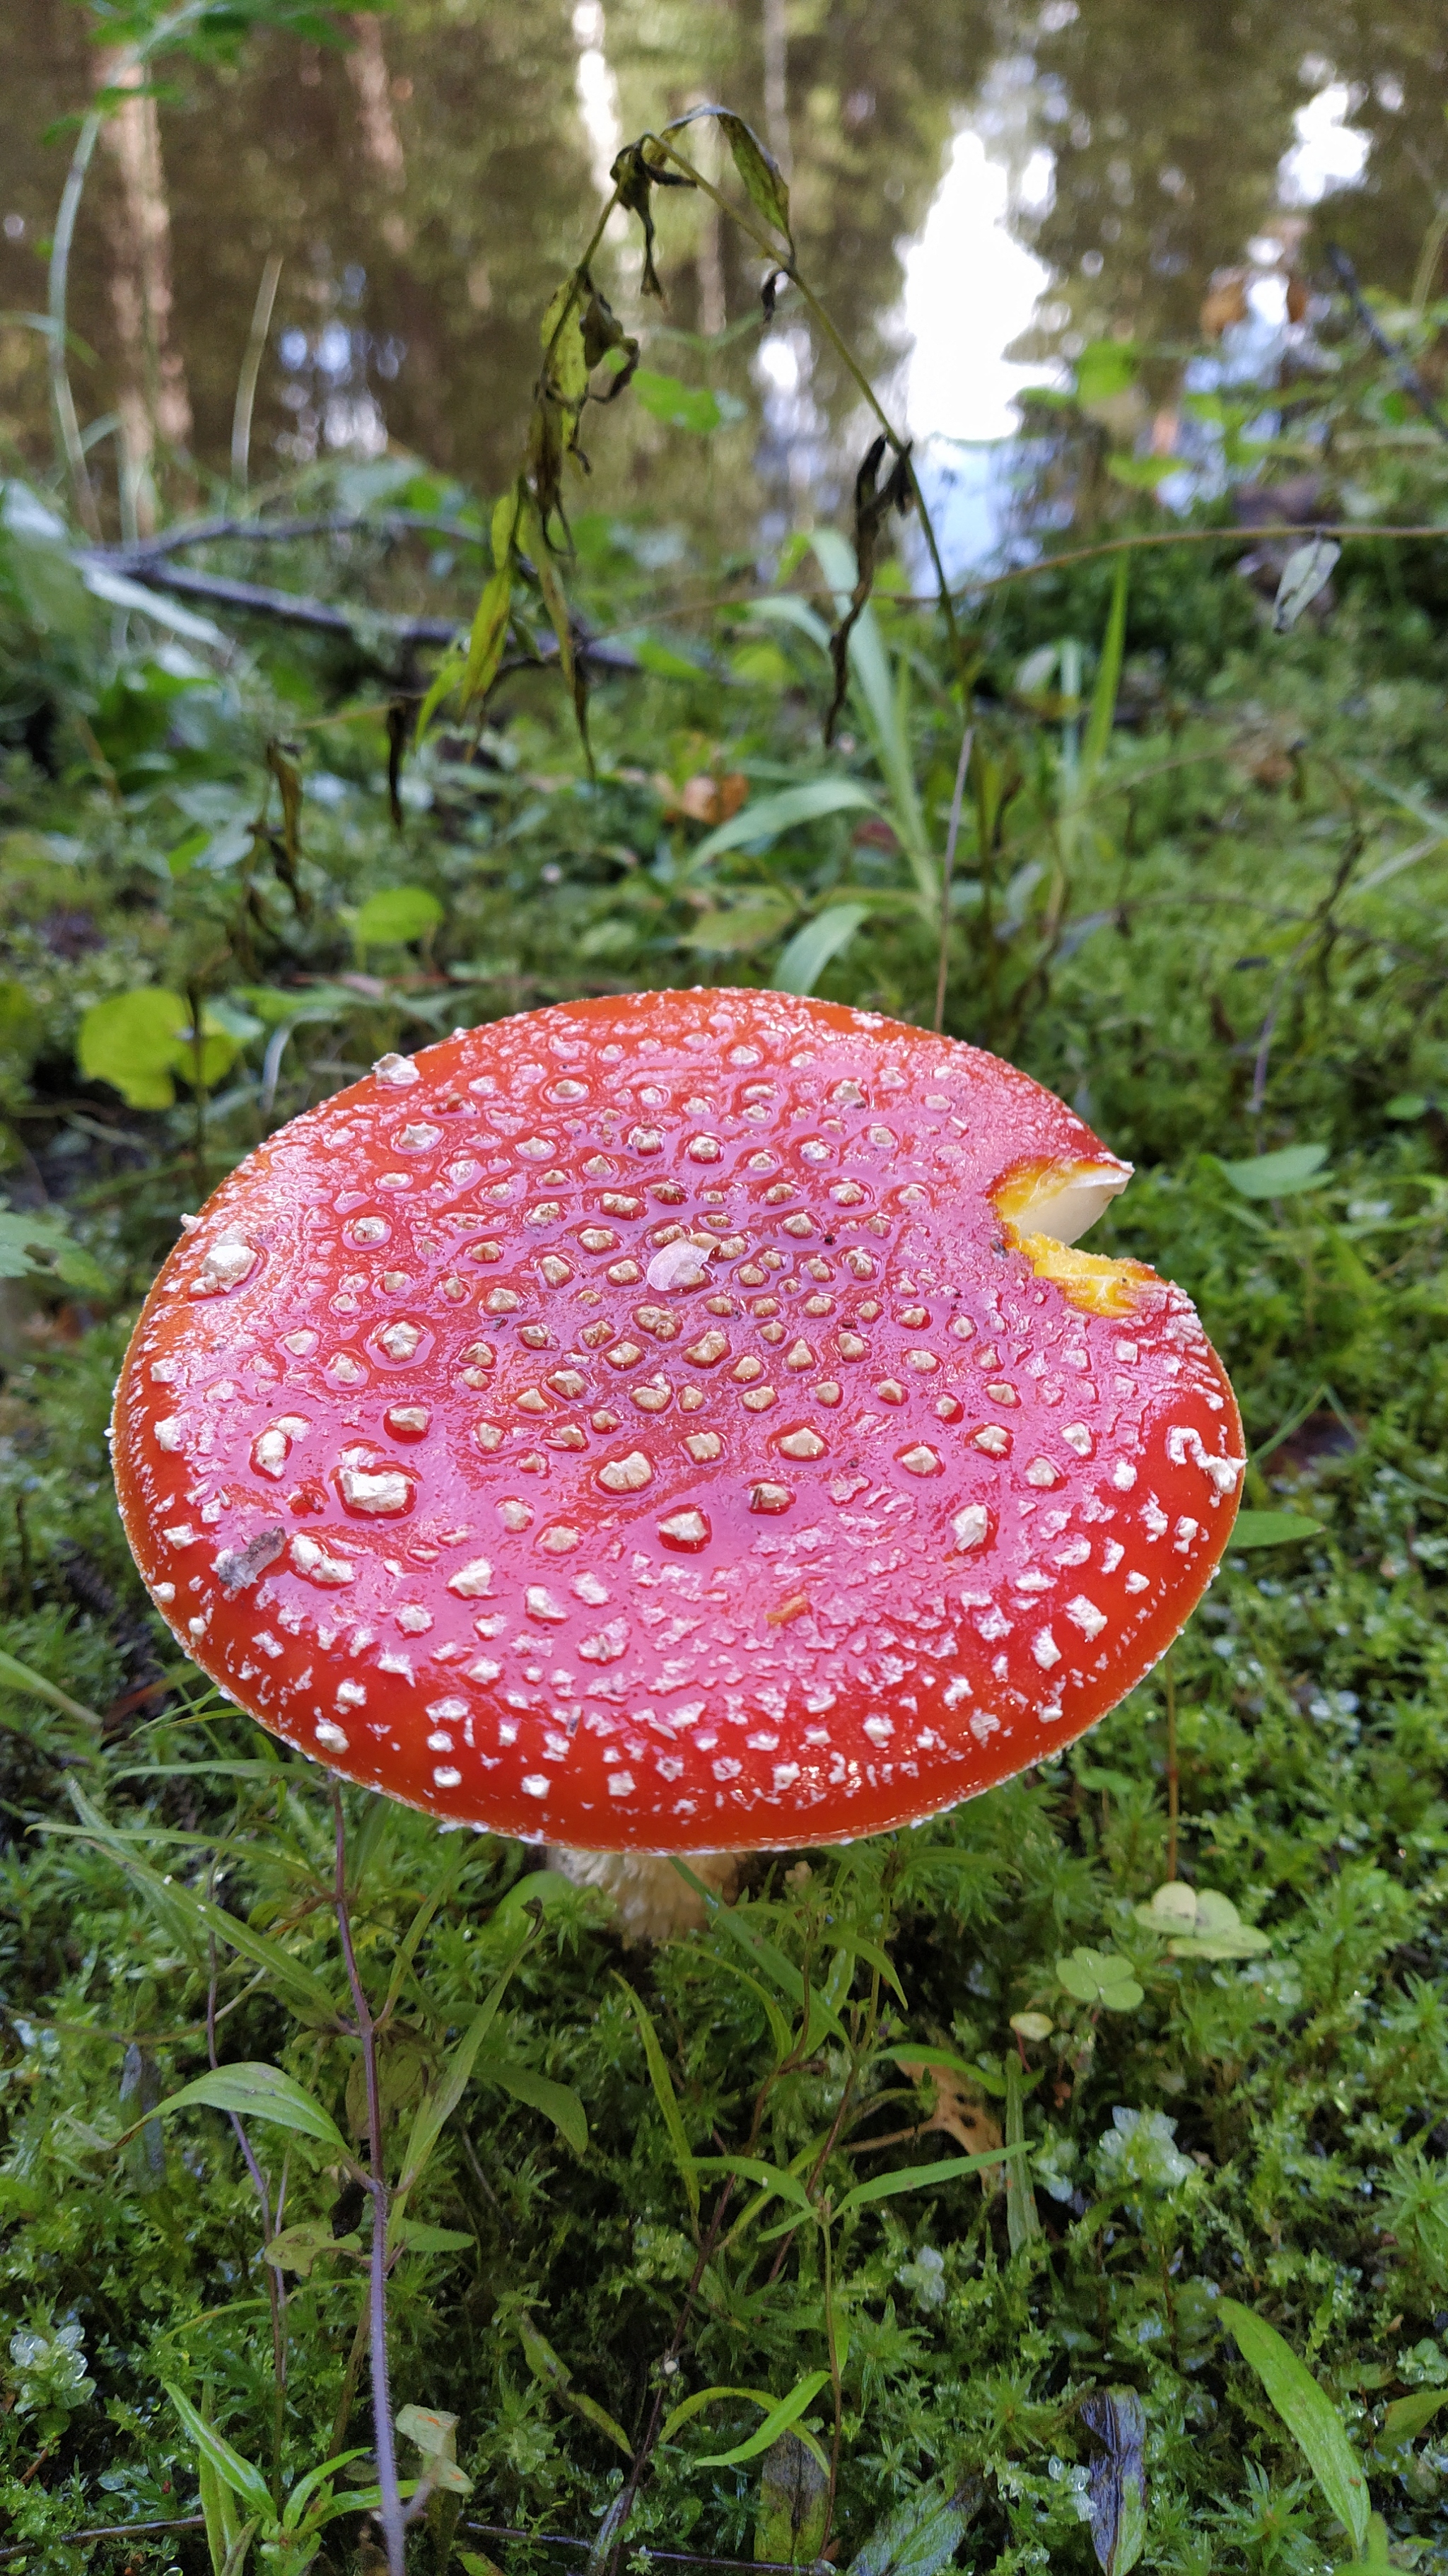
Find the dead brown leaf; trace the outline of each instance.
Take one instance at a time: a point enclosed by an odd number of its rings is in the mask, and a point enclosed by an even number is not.
[[[1004,2136],[983,2095],[955,2070],[904,2060],[897,2061],[908,2080],[923,2087],[928,2082],[935,2094],[931,2115],[920,2125],[918,2135],[938,2131],[950,2135],[966,2154],[979,2154],[1001,2147]],[[988,2194],[1001,2186],[999,2171],[987,2168],[981,2176],[983,2190]]]

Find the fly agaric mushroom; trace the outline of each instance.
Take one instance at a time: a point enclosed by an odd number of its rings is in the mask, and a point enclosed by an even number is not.
[[[1073,1248],[1130,1173],[1057,1098],[988,1053],[870,1014],[769,991],[701,991],[579,1002],[526,1014],[378,1064],[371,1076],[281,1130],[226,1181],[161,1270],[135,1331],[117,1392],[113,1442],[123,1521],[143,1578],[185,1651],[264,1726],[331,1768],[448,1820],[565,1846],[578,1873],[612,1886],[636,1931],[686,1894],[669,1852],[726,1886],[734,1854],[852,1837],[928,1817],[1056,1752],[1116,1704],[1168,1647],[1214,1572],[1230,1533],[1243,1461],[1233,1393],[1186,1296],[1142,1265]]]

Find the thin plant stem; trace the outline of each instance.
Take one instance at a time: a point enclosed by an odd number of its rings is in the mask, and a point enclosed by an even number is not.
[[[334,1782],[332,1792],[335,1826],[334,1907],[362,2050],[369,2126],[367,2183],[373,2205],[368,2316],[377,2481],[381,2499],[380,2516],[390,2576],[405,2576],[405,2519],[399,2492],[387,2349],[386,2279],[389,2197],[384,2168],[380,2085],[375,2024],[358,1968],[352,1934],[346,1883],[345,1817],[340,1792]]]
[[[953,658],[964,676],[963,652],[954,603],[942,561],[930,512],[909,454],[909,444],[885,412],[867,376],[828,311],[796,267],[792,246],[788,257],[782,259],[766,231],[725,196],[669,141],[667,129],[656,139],[675,165],[731,219],[791,281],[801,296],[813,321],[829,342],[875,418],[893,450],[905,460],[911,490],[936,577],[938,602],[947,627]]]
[[[936,1035],[943,1032],[948,973],[950,910],[954,865],[965,784],[973,746],[974,727],[968,724],[963,736],[952,798],[942,872],[939,957],[933,1026]]]
[[[1165,1684],[1167,1735],[1166,1777],[1168,1808],[1168,1834],[1166,1864],[1167,1881],[1174,1882],[1177,1876],[1180,1797],[1176,1692],[1173,1654],[1169,1650],[1165,1663]]]
[[[280,253],[270,253],[264,263],[237,385],[231,439],[231,477],[234,486],[245,495],[249,479],[249,456],[255,396],[271,324],[283,259]]]
[[[191,1038],[193,1099],[193,1130],[192,1147],[198,1202],[207,1196],[207,1094],[204,1072],[203,1000],[199,989],[193,988],[189,998],[192,1016]]]

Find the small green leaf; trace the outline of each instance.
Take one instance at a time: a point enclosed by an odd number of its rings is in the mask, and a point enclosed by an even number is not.
[[[1312,2374],[1277,2330],[1239,2302],[1224,2297],[1219,2310],[1242,2355],[1305,2456],[1330,2509],[1348,2531],[1360,2555],[1367,2540],[1369,2512],[1368,2486],[1358,2455],[1338,2413]]]
[[[1133,1974],[1129,1962],[1116,1955],[1078,1946],[1069,1956],[1056,1960],[1056,1975],[1066,1991],[1079,2001],[1100,2009],[1130,2011],[1143,2001],[1144,1990]]]
[[[276,2269],[294,2272],[304,2278],[309,2278],[315,2263],[323,2254],[360,2251],[361,2239],[354,2233],[334,2238],[328,2223],[314,2219],[283,2229],[263,2246],[264,2259]]]
[[[1327,1185],[1332,1177],[1324,1170],[1329,1148],[1325,1145],[1311,1143],[1284,1148],[1243,1161],[1222,1161],[1220,1167],[1232,1185],[1244,1198],[1260,1201],[1298,1194]]]
[[[466,2250],[477,2242],[471,2234],[402,2219],[395,2234],[404,2251],[423,2255]]]
[[[1157,1888],[1148,1904],[1137,1904],[1133,1910],[1138,1921],[1168,1938],[1168,1956],[1220,1961],[1260,1954],[1271,1946],[1267,1934],[1242,1923],[1235,1903],[1217,1891],[1198,1889],[1177,1880]]]
[[[1418,2435],[1448,2401],[1448,2390],[1423,2388],[1390,2403],[1386,2408],[1379,2446],[1390,2449],[1401,2447]]]
[[[421,886],[404,886],[377,891],[361,905],[352,928],[358,948],[411,943],[437,929],[444,917],[444,907],[435,895]]]
[[[583,2104],[573,2088],[546,2078],[522,2064],[508,2058],[485,2055],[478,2061],[478,2075],[495,2083],[514,2098],[546,2116],[577,2155],[586,2155],[588,2144],[588,2126]]]
[[[632,389],[645,410],[667,426],[704,436],[745,416],[745,405],[736,398],[704,387],[693,387],[668,374],[639,367],[632,376]]]
[[[1076,361],[1074,391],[1076,401],[1083,408],[1112,400],[1131,389],[1139,373],[1140,355],[1132,343],[1109,339],[1097,339],[1085,347]]]
[[[1239,1512],[1228,1543],[1230,1548],[1252,1550],[1295,1542],[1321,1533],[1325,1525],[1321,1521],[1295,1513],[1280,1511],[1244,1509]]]

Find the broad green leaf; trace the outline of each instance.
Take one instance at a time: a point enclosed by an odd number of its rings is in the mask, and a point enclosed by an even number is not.
[[[575,2089],[542,2076],[517,2061],[488,2054],[480,2059],[476,2073],[499,2086],[517,2100],[539,2111],[548,2119],[578,2156],[586,2155],[588,2144],[588,2125],[583,2105]]]
[[[403,944],[419,940],[438,927],[444,918],[444,907],[426,887],[404,886],[378,891],[362,903],[352,927],[358,947]]]
[[[711,830],[690,854],[691,873],[735,848],[772,843],[785,833],[832,814],[847,811],[880,812],[877,799],[858,781],[843,777],[821,777],[747,803],[739,812]]]
[[[198,2453],[226,2485],[267,2528],[275,2525],[275,2514],[269,2489],[261,2471],[237,2452],[202,2416],[178,2386],[168,2382],[162,2385]]]
[[[1242,1196],[1258,1201],[1298,1194],[1327,1185],[1331,1176],[1322,1168],[1327,1160],[1329,1147],[1318,1143],[1286,1147],[1245,1161],[1221,1161],[1221,1170]]]
[[[114,996],[91,1005],[80,1021],[76,1058],[86,1079],[105,1081],[135,1110],[172,1106],[179,1040],[191,1021],[191,1008],[183,996],[163,987],[147,987]]]
[[[64,1220],[51,1212],[15,1211],[0,1204],[0,1280],[33,1277],[105,1294],[109,1284],[105,1272],[70,1234]]]
[[[695,2161],[689,2146],[678,2103],[651,2014],[628,1981],[615,1971],[615,1981],[620,1985],[638,2022],[650,2079],[696,2226],[699,2214],[699,2186]]]
[[[1326,586],[1341,555],[1341,545],[1333,539],[1318,537],[1293,550],[1284,564],[1274,603],[1272,624],[1274,633],[1282,634],[1291,630],[1305,610]]]
[[[676,377],[639,367],[631,378],[632,390],[647,412],[668,426],[704,436],[745,416],[745,406],[735,397],[717,393],[707,387],[688,386]]]
[[[835,2207],[835,2217],[842,2220],[859,2208],[915,2190],[932,2188],[1024,2156],[1025,2146],[1005,2146],[971,2155],[941,2159],[923,2167],[902,2169],[877,2176],[847,2192]]]
[[[788,894],[782,890],[758,900],[713,910],[700,916],[683,936],[682,946],[719,955],[744,954],[777,938],[792,919],[796,907]]]
[[[867,905],[846,903],[830,906],[795,933],[776,962],[772,980],[773,988],[801,996],[811,994],[824,970],[851,941],[867,915]]]
[[[984,2494],[979,2481],[971,2479],[949,2493],[938,2484],[927,2484],[899,2505],[877,2525],[851,2563],[848,2576],[935,2576],[951,2561],[968,2525],[979,2511]]]
[[[752,2388],[717,2387],[701,2392],[673,2411],[664,2428],[664,2436],[713,2400],[730,2397],[741,2398],[766,2409],[764,2420],[755,2433],[723,2454],[701,2456],[691,2463],[696,2469],[738,2465],[766,2450],[785,2431],[795,2426],[829,2381],[829,2370],[819,2369],[805,2376],[788,2396],[779,2400]],[[807,2441],[817,2457],[822,2456],[812,2438],[801,2431],[799,2438]]]
[[[1239,1511],[1228,1542],[1229,1548],[1250,1550],[1292,1543],[1321,1533],[1325,1525],[1321,1521],[1299,1514],[1282,1511],[1246,1509]]]
[[[393,2203],[394,2214],[398,2212],[403,2198],[415,2185],[432,2154],[445,2123],[459,2103],[473,2074],[474,2066],[508,1986],[531,1940],[531,1933],[513,1955],[463,2035],[444,2062],[440,2083],[422,2100],[413,2118]]]
[[[280,2069],[264,2062],[244,2062],[213,2069],[157,2104],[148,2117],[160,2117],[187,2106],[207,2106],[245,2118],[267,2121],[314,2139],[335,2156],[350,2162],[352,2152],[328,2113],[315,2097]]]
[[[1218,2308],[1242,2355],[1305,2456],[1330,2509],[1348,2531],[1360,2555],[1366,2543],[1369,2513],[1368,2486],[1359,2458],[1338,2413],[1315,2378],[1277,2330],[1239,2302],[1225,2297]]]

